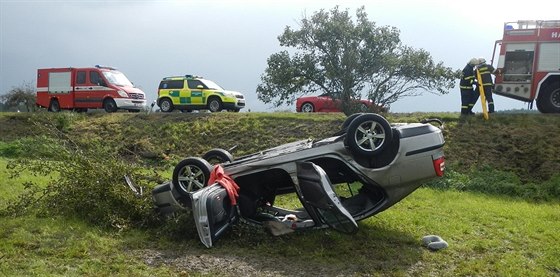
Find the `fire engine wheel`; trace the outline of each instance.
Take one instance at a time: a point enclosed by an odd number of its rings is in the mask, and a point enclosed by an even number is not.
[[[560,83],[556,82],[557,83],[551,83],[547,86],[541,90],[540,94],[537,100],[537,107],[540,112],[545,113],[560,113]]]
[[[369,113],[357,116],[349,125],[346,136],[346,143],[353,154],[370,157],[382,151],[391,143],[393,136],[391,126],[385,118],[376,114]]]
[[[222,103],[220,99],[215,97],[213,98],[211,98],[208,103],[208,110],[211,112],[220,112],[222,109]]]
[[[108,113],[112,113],[117,111],[117,106],[114,100],[110,98],[108,98],[103,101],[103,106],[104,110]]]
[[[55,112],[60,112],[61,110],[60,105],[57,99],[52,99],[50,102],[49,106],[48,111]]]
[[[195,157],[191,157],[181,161],[175,166],[172,177],[172,184],[180,195],[184,196],[188,199],[185,204],[190,208],[190,199],[189,194],[206,186],[212,170],[212,165],[207,161],[201,158]]]
[[[308,102],[304,103],[301,107],[301,112],[310,113],[310,112],[314,112],[315,110],[314,105],[311,103]]]
[[[228,151],[223,149],[217,148],[216,148],[209,151],[205,154],[204,154],[202,158],[209,162],[212,165],[231,162],[234,160],[233,155]]]
[[[172,101],[168,98],[164,98],[160,101],[159,105],[162,112],[169,112],[173,111],[174,107]]]

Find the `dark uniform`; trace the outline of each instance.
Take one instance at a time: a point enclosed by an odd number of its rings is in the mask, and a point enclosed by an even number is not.
[[[461,114],[465,115],[472,114],[472,109],[476,101],[473,103],[472,101],[474,93],[473,86],[475,78],[474,73],[473,65],[469,62],[462,71],[462,76],[460,80],[461,104]]]
[[[492,114],[495,110],[492,94],[493,88],[493,82],[491,74],[495,71],[495,70],[492,65],[489,65],[484,62],[483,62],[479,65],[478,65],[476,70],[478,70],[481,76],[481,80],[479,80],[483,87],[487,103],[488,103],[488,112]]]

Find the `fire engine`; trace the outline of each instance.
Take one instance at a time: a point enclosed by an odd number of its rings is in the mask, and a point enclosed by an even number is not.
[[[543,113],[560,113],[560,20],[521,20],[516,22],[508,22],[504,23],[503,38],[495,42],[492,60],[492,65],[497,47],[499,47],[499,55],[496,70],[495,87],[494,92],[500,95],[527,102],[531,110],[535,101],[538,110]]]
[[[107,112],[115,112],[119,109],[125,109],[132,112],[137,112],[146,106],[146,101],[145,94],[142,90],[135,88],[125,75],[114,68],[96,65],[95,67],[81,68],[58,68],[38,69],[37,78],[37,94],[36,105],[45,108],[53,112],[58,112],[64,109],[73,110],[83,112],[89,109],[98,109],[103,108]]]

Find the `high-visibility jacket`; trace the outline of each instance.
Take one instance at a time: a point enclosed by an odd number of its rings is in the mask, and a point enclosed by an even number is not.
[[[472,89],[472,84],[474,83],[475,77],[473,68],[474,67],[469,64],[467,64],[462,71],[462,75],[460,81],[460,89]]]
[[[477,70],[478,70],[481,76],[482,85],[485,86],[489,86],[493,85],[493,82],[491,74],[496,70],[491,66],[493,65],[483,64],[482,64],[477,66]]]

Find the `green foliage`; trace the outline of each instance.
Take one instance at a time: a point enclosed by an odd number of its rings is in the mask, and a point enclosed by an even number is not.
[[[33,83],[29,82],[23,82],[20,86],[14,87],[9,91],[7,93],[0,96],[0,100],[4,102],[4,107],[10,109],[8,108],[17,109],[22,107],[28,112],[37,110],[35,104],[36,100],[36,96],[35,89]]]
[[[162,181],[160,176],[156,173],[147,172],[137,165],[129,163],[115,156],[113,152],[97,141],[92,141],[79,144],[65,136],[59,134],[58,143],[36,144],[23,144],[21,149],[33,148],[39,145],[43,148],[39,153],[49,153],[36,159],[23,158],[9,162],[7,167],[12,173],[12,177],[16,178],[23,174],[30,174],[34,176],[56,176],[45,185],[32,182],[24,183],[25,192],[20,195],[18,199],[9,205],[5,212],[12,215],[18,215],[30,212],[37,212],[44,215],[54,215],[77,216],[95,224],[107,227],[111,226],[120,229],[132,226],[142,226],[150,224],[157,220],[153,212],[151,198],[149,194],[137,197],[132,193],[125,182],[124,176],[127,175],[144,187],[154,181]]]
[[[341,100],[342,110],[348,115],[356,111],[355,99],[359,99],[365,96],[381,107],[388,107],[402,97],[419,95],[424,91],[436,91],[440,93],[447,93],[449,89],[453,88],[459,72],[443,66],[443,63],[435,63],[429,53],[422,49],[418,50],[402,45],[397,28],[386,26],[377,26],[375,22],[369,21],[363,6],[356,11],[356,23],[346,10],[342,12],[337,6],[329,11],[321,10],[315,13],[309,18],[303,18],[300,23],[300,30],[294,30],[288,26],[278,38],[281,46],[295,48],[294,55],[286,50],[271,55],[268,60],[268,66],[261,78],[262,83],[257,87],[258,97],[261,101],[279,106],[285,103],[292,104],[297,95],[304,95],[320,91]]]

